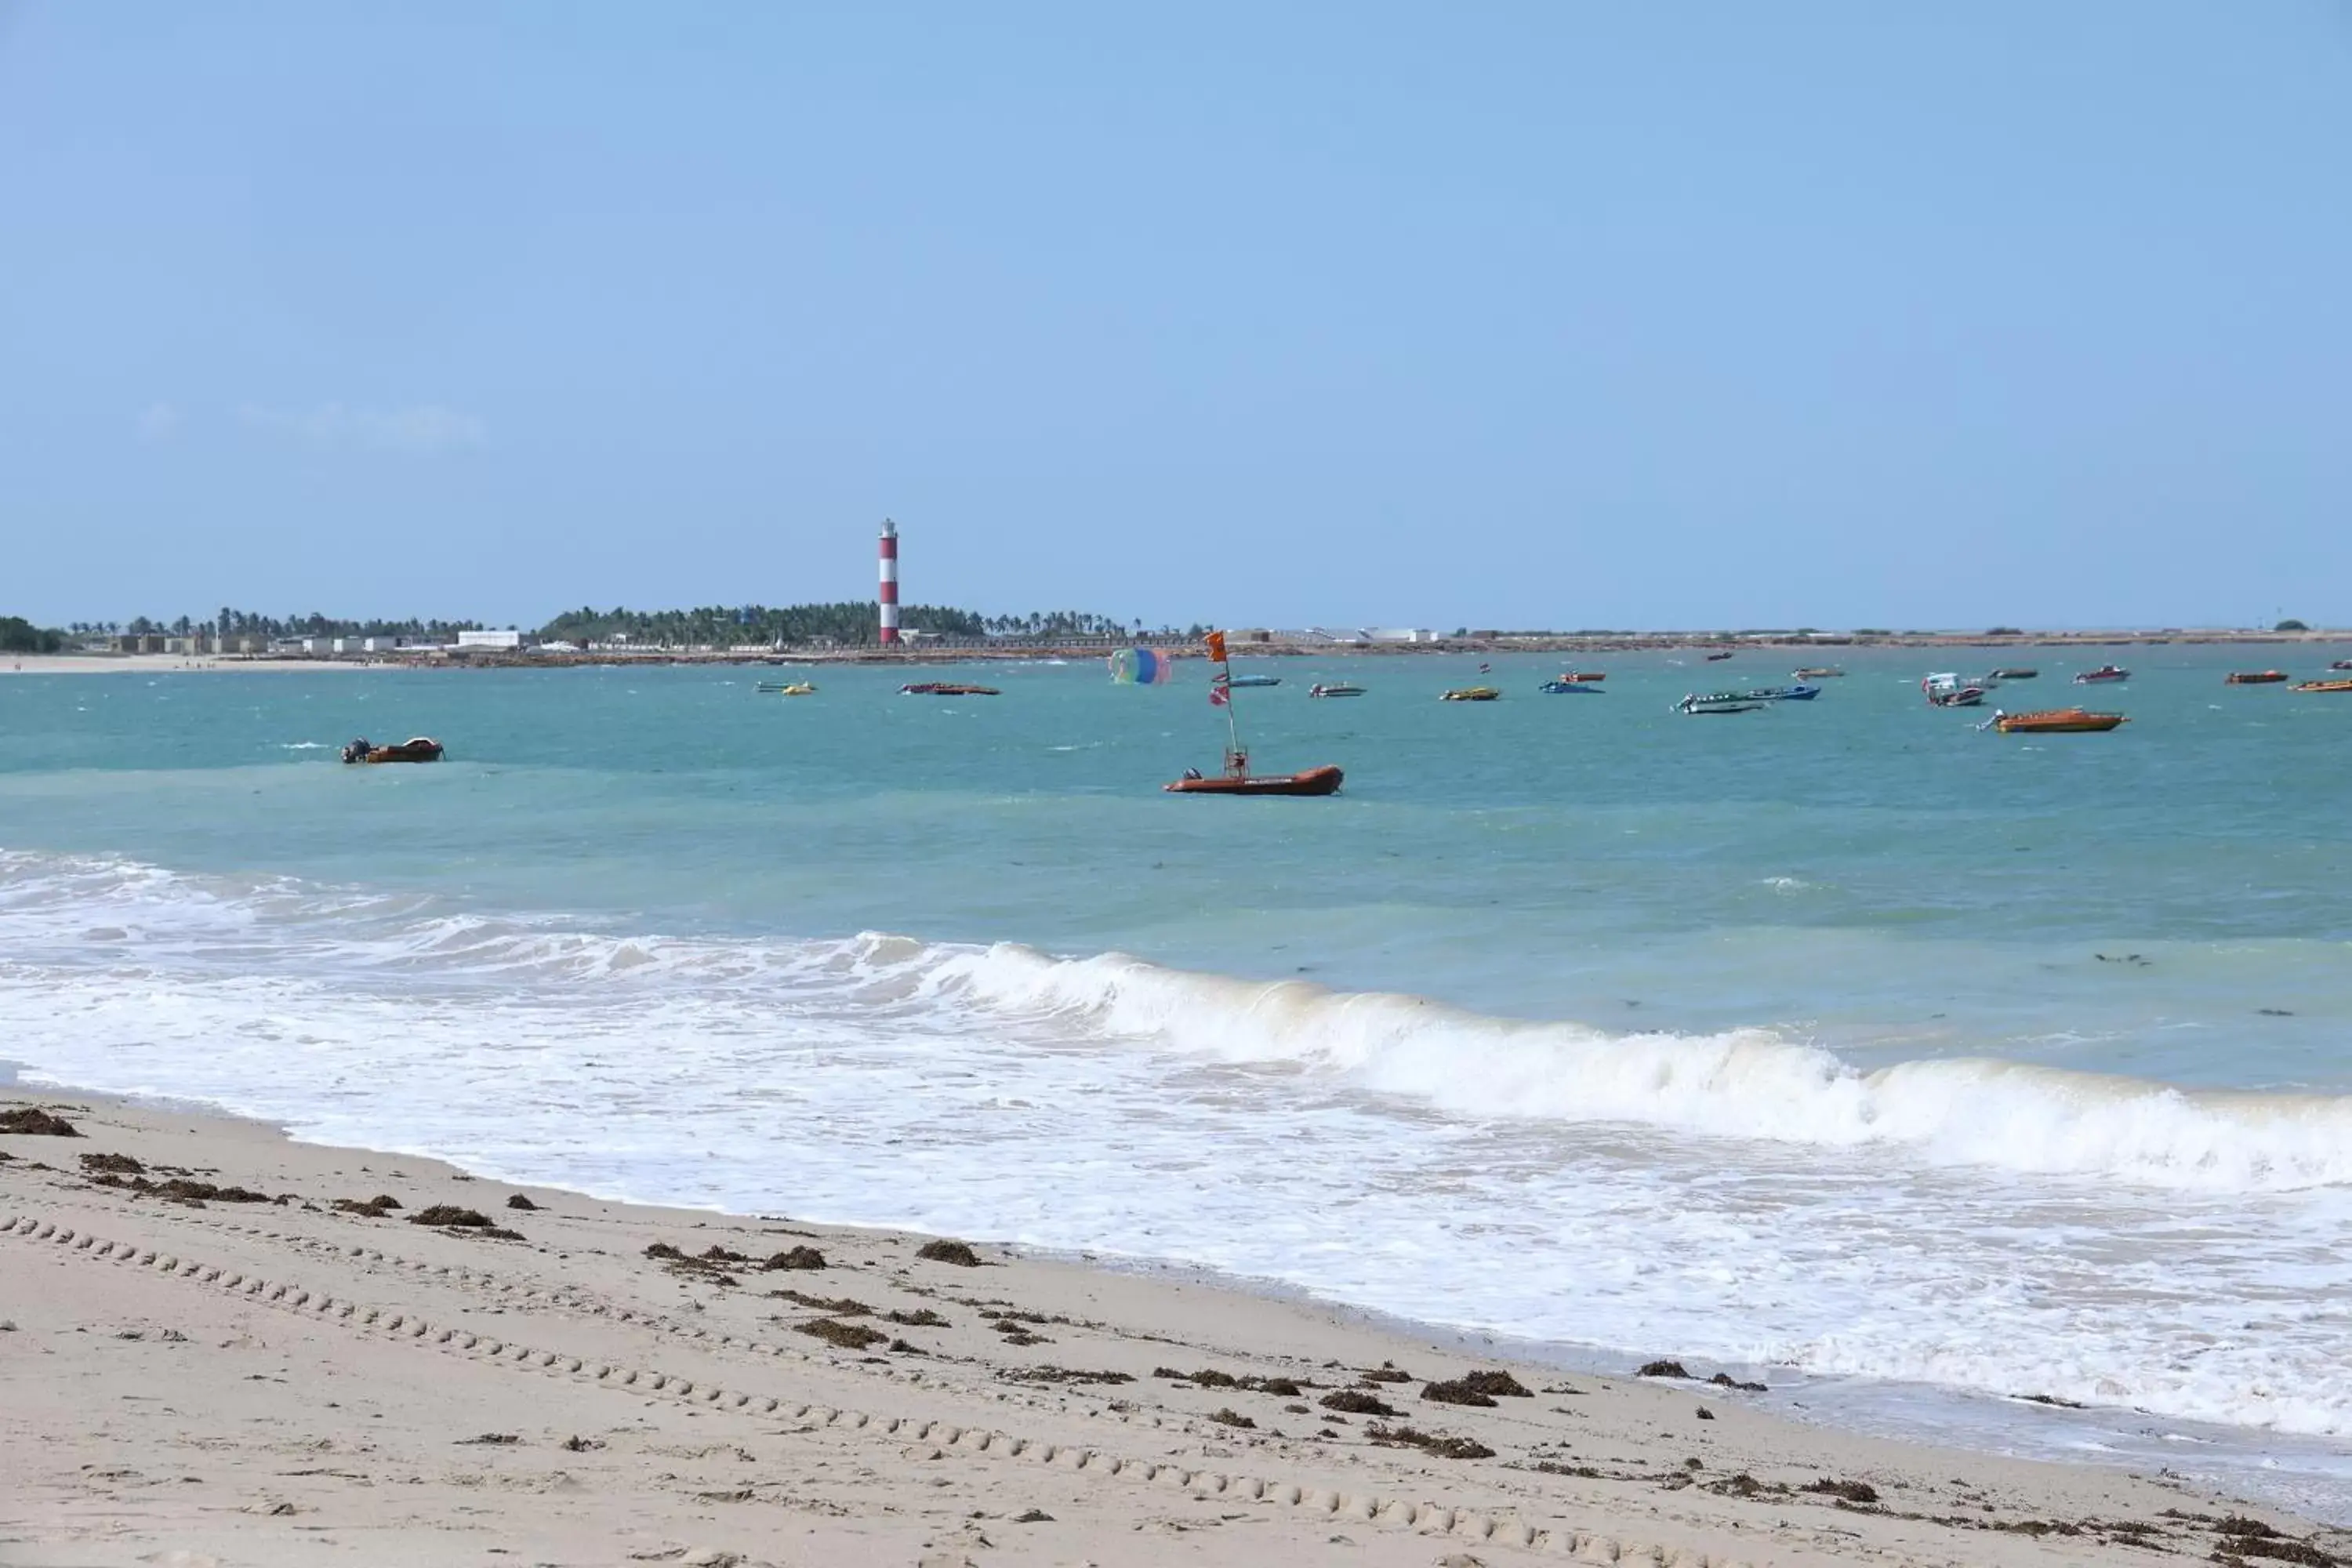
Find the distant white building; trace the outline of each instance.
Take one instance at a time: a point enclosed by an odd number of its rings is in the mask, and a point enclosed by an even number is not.
[[[1358,633],[1364,640],[1376,643],[1432,643],[1441,640],[1438,633],[1429,629],[1416,628],[1364,628]]]
[[[461,630],[457,635],[457,646],[461,648],[502,649],[519,649],[521,645],[521,633],[513,629]]]

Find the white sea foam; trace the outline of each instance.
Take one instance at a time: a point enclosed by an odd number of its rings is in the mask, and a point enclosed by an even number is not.
[[[1579,1025],[1503,1021],[1407,995],[1335,993],[1301,982],[1259,983],[1172,971],[1117,953],[1071,961],[1004,944],[941,959],[933,984],[987,1005],[1058,1018],[1067,1025],[1236,1062],[1285,1060],[1459,1114],[1635,1123],[1708,1135],[1844,1147],[1891,1142],[1939,1161],[2043,1173],[2076,1173],[2221,1191],[2273,1191],[2352,1182],[2352,1101],[2340,1097],[2196,1092],[2144,1081],[1989,1059],[1921,1060],[1862,1073],[1827,1051],[1758,1029],[1716,1035],[1612,1034]]]
[[[290,881],[213,881],[121,861],[0,854],[0,1033],[7,1054],[68,1084],[189,1098],[283,1120],[309,1137],[445,1154],[489,1173],[630,1197],[926,1228],[1202,1264],[1424,1321],[1546,1340],[2139,1407],[2168,1415],[2320,1435],[2352,1432],[2352,1270],[2342,1101],[2210,1094],[1986,1060],[1917,1062],[1870,1073],[1766,1030],[1676,1037],[1495,1019],[1416,999],[1192,974],[1112,954],[1080,960],[875,934],[827,942],[684,939]]]

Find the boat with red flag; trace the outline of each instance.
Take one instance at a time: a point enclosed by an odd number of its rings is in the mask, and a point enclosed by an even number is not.
[[[1213,776],[1192,768],[1162,787],[1168,793],[1246,796],[1327,796],[1339,792],[1344,777],[1341,768],[1327,764],[1287,774],[1255,774],[1250,770],[1250,757],[1239,738],[1232,692],[1237,683],[1230,674],[1224,634],[1212,630],[1205,638],[1209,658],[1217,668],[1211,681],[1210,702],[1224,710],[1228,725],[1228,742],[1221,773]]]

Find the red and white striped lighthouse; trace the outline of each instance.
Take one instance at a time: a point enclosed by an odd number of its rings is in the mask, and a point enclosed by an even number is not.
[[[894,521],[887,518],[881,526],[879,540],[879,578],[878,582],[879,642],[886,646],[898,645],[900,639],[899,625],[898,568],[898,533]]]

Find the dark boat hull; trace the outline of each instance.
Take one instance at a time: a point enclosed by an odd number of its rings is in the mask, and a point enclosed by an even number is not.
[[[348,763],[375,764],[435,763],[442,759],[445,749],[438,742],[419,738],[397,744],[380,746],[364,746],[358,743],[345,749],[343,760]]]
[[[1198,777],[1175,780],[1163,786],[1168,793],[1262,796],[1322,796],[1337,793],[1344,777],[1341,768],[1326,765],[1286,775]]]

